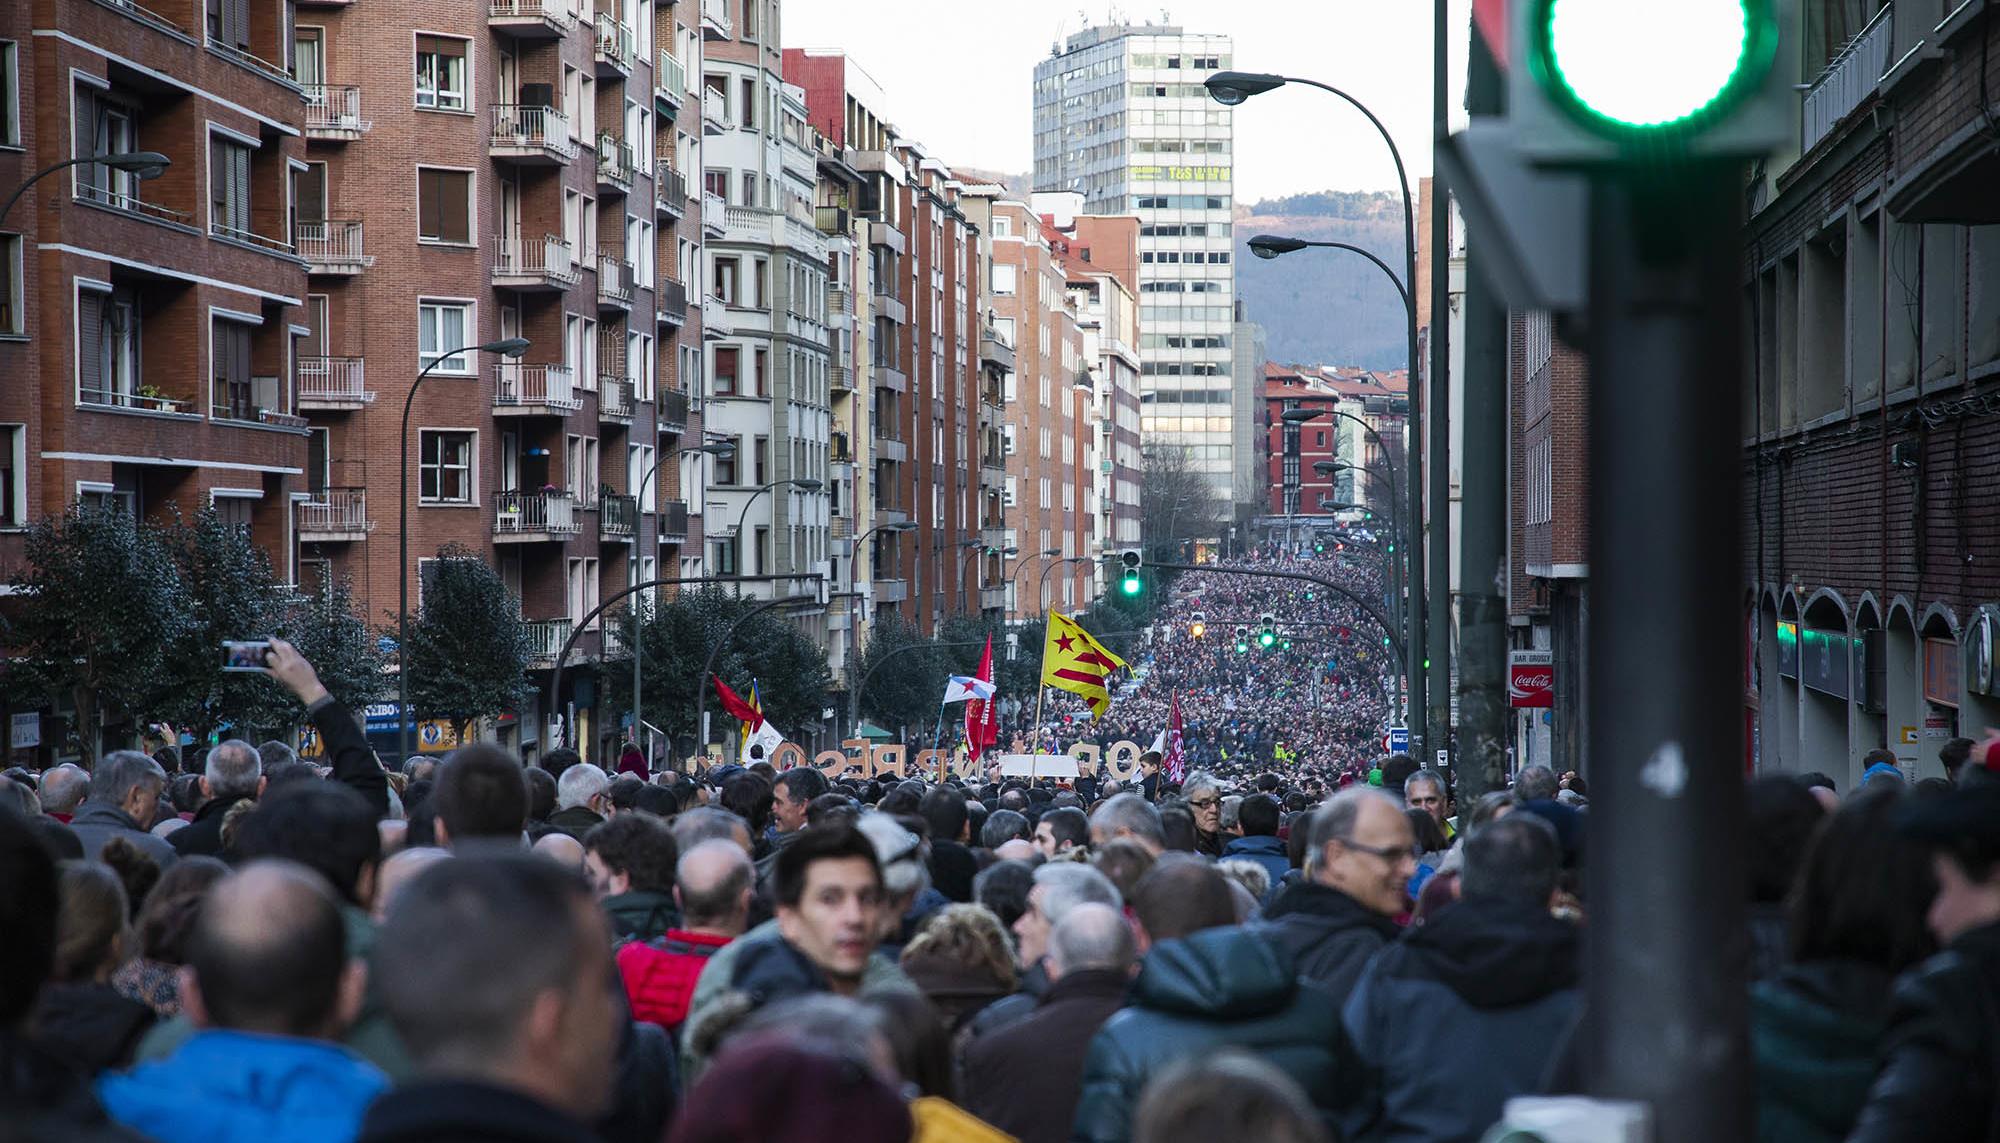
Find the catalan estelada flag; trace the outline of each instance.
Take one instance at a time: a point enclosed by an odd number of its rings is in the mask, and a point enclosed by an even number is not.
[[[1048,615],[1041,684],[1079,695],[1089,703],[1094,717],[1101,717],[1110,704],[1108,680],[1114,670],[1127,668],[1127,664],[1097,641],[1068,616],[1051,611]]]

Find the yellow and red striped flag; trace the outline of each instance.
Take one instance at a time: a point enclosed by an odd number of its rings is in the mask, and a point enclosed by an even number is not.
[[[1048,615],[1041,684],[1079,695],[1089,703],[1094,717],[1101,717],[1110,704],[1108,680],[1114,670],[1127,668],[1127,664],[1087,633],[1070,617],[1051,611]]]

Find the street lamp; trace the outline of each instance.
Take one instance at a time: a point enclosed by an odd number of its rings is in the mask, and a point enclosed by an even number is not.
[[[1406,333],[1411,419],[1421,418],[1423,408],[1416,379],[1418,364],[1416,312],[1408,294],[1415,281],[1417,247],[1412,191],[1400,151],[1384,124],[1369,108],[1347,92],[1315,80],[1268,73],[1225,71],[1212,74],[1204,82],[1212,98],[1227,106],[1237,106],[1253,96],[1295,83],[1313,87],[1338,97],[1361,113],[1383,139],[1395,166],[1405,222],[1405,268],[1398,285],[1406,304]],[[1423,579],[1423,480],[1410,478],[1407,482],[1409,523],[1404,550],[1411,603],[1406,612],[1405,667],[1412,705],[1429,709],[1424,650],[1426,631]],[[1413,477],[1422,472],[1422,435],[1412,432],[1407,469]],[[1304,246],[1290,246],[1295,239],[1266,244],[1267,257]],[[1444,434],[1439,431],[1434,447],[1445,447]]]
[[[1078,556],[1058,560],[1044,565],[1038,584],[1038,606],[1041,614],[1047,614],[1046,593],[1046,583],[1049,573],[1056,568],[1066,564],[1089,563],[1093,562],[1092,557]]]
[[[159,177],[171,163],[170,157],[157,152],[143,151],[92,155],[59,161],[33,174],[20,185],[0,208],[0,224],[4,221],[13,206],[29,187],[44,177],[66,167],[85,164],[101,164],[132,175],[141,180],[150,180]]]
[[[1261,259],[1272,260],[1286,254],[1309,248],[1318,248],[1343,250],[1360,255],[1382,270],[1394,286],[1407,311],[1406,318],[1415,314],[1408,286],[1380,257],[1359,246],[1345,242],[1308,240],[1276,235],[1258,235],[1249,240],[1248,245],[1252,253]]]
[[[408,446],[409,442],[409,421],[415,397],[422,384],[438,366],[467,352],[487,352],[518,360],[530,346],[528,338],[512,337],[456,349],[437,357],[420,371],[406,396],[399,437],[399,601],[397,642],[399,745],[402,761],[410,757],[413,725],[409,707],[408,684],[410,663],[408,634],[409,536]]]
[[[1040,552],[1032,554],[1022,560],[1015,573],[1010,578],[1014,589],[1016,610],[1024,617],[1028,614],[1025,609],[1020,606],[1019,595],[1019,581],[1021,574],[1029,568],[1034,560],[1061,555],[1061,548],[1051,548]]]
[[[734,573],[740,577],[743,573],[743,529],[746,523],[748,510],[758,497],[778,487],[793,486],[807,492],[817,491],[823,487],[823,481],[815,478],[795,478],[775,481],[759,487],[747,497],[739,516],[735,539],[737,566]],[[739,581],[737,594],[741,595],[741,585]]]
[[[631,597],[633,679],[632,702],[633,721],[632,734],[634,746],[640,745],[644,723],[642,713],[642,667],[639,594],[635,592]],[[726,457],[734,454],[737,446],[731,441],[726,440],[674,448],[664,452],[633,486],[635,500],[640,498],[645,487],[652,481],[665,460],[681,455],[692,454]],[[644,533],[641,528],[635,531],[635,557]],[[642,512],[645,500],[640,500]]]

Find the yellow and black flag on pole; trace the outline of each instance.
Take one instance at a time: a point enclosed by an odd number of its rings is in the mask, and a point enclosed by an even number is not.
[[[1095,717],[1101,717],[1110,704],[1108,680],[1114,670],[1127,668],[1127,664],[1087,633],[1070,617],[1051,611],[1048,615],[1041,684],[1082,696],[1089,704]]]

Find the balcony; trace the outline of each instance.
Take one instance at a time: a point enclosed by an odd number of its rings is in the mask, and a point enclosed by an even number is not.
[[[669,114],[677,112],[684,100],[687,91],[685,69],[681,62],[669,52],[661,51],[657,55],[654,83],[655,98]]]
[[[907,306],[892,292],[883,292],[887,290],[893,291],[894,282],[883,282],[878,280],[875,284],[872,299],[873,312],[876,317],[885,317],[899,325],[908,325]]]
[[[992,334],[982,334],[980,342],[980,358],[982,365],[994,367],[1003,371],[1012,370],[1015,366],[1015,356],[1013,348]]]
[[[872,439],[871,449],[875,459],[900,463],[908,461],[908,445],[903,441],[878,435]]]
[[[1893,5],[1884,3],[1865,29],[1848,44],[1808,86],[1803,98],[1801,153],[1809,152],[1866,99],[1872,94],[1891,60],[1893,17]]]
[[[656,213],[677,220],[683,218],[686,212],[687,182],[681,172],[663,164],[656,164],[654,172],[654,192]]]
[[[723,41],[733,38],[733,24],[728,12],[727,0],[700,0],[700,16],[702,37],[706,41]]]
[[[364,358],[353,357],[306,356],[298,360],[298,407],[303,411],[355,411],[373,403],[376,393],[365,388]]]
[[[497,104],[492,107],[492,128],[488,151],[492,158],[512,161],[526,165],[553,166],[568,162],[576,156],[577,148],[571,137],[568,119],[554,107],[513,104]]]
[[[354,542],[365,540],[375,525],[368,517],[366,502],[366,489],[357,487],[345,488],[327,488],[314,491],[310,500],[296,502],[298,540],[305,543]]]
[[[876,387],[885,388],[898,393],[907,393],[910,389],[907,375],[894,365],[884,362],[877,362],[872,367],[873,379]]]
[[[634,385],[628,378],[600,377],[598,416],[599,422],[630,425],[635,414]]]
[[[546,40],[560,38],[571,26],[572,18],[567,6],[559,0],[492,0],[489,7],[489,28],[496,32],[523,40]]]
[[[191,228],[194,224],[194,216],[157,203],[144,200],[136,194],[126,194],[105,186],[78,184],[74,196],[80,201],[170,224]],[[133,191],[140,189],[138,184],[133,183]]]
[[[601,79],[629,78],[636,65],[637,41],[634,29],[609,13],[598,12],[595,19],[594,57],[597,67],[597,76]]]
[[[533,667],[543,669],[553,668],[556,664],[556,659],[569,639],[574,629],[572,620],[565,618],[550,620],[531,620],[523,623],[530,649],[529,658]]]
[[[731,126],[728,119],[726,100],[722,93],[712,88],[704,87],[702,93],[702,123],[704,134],[717,135],[725,133]]]
[[[372,128],[372,124],[360,115],[360,88],[356,86],[307,85],[301,87],[304,98],[304,130],[306,138],[313,141],[346,142],[357,140]]]
[[[705,339],[711,339],[731,336],[734,332],[733,322],[729,318],[727,306],[719,299],[712,296],[705,296],[702,301],[703,334]]]
[[[307,428],[306,419],[282,410],[286,395],[283,379],[275,375],[263,375],[233,381],[220,377],[212,379],[210,416],[212,420],[294,429]]]
[[[139,410],[143,412],[186,415],[198,419],[201,414],[193,408],[194,400],[171,397],[159,393],[131,392],[112,389],[84,388],[79,390],[77,400],[79,407],[104,407]],[[154,388],[148,385],[141,388]]]
[[[689,514],[687,502],[680,500],[669,500],[662,505],[658,517],[658,541],[663,544],[682,544],[687,539]]]
[[[260,234],[248,228],[235,226],[211,219],[209,233],[211,237],[246,246],[272,254],[292,258],[297,257],[297,250],[292,243],[283,239]]]
[[[516,362],[502,362],[495,365],[494,415],[542,416],[547,415],[562,416],[581,409],[583,403],[574,393],[572,372],[565,366]]]
[[[516,236],[503,236],[494,238],[493,286],[523,290],[564,290],[581,282],[581,274],[572,257],[569,244],[558,236],[546,235],[539,239]]]
[[[306,261],[308,274],[348,276],[357,274],[374,263],[374,257],[363,253],[363,224],[358,220],[302,220],[297,223],[298,253]]]
[[[636,498],[631,495],[604,493],[600,495],[598,507],[599,518],[598,529],[600,537],[616,539],[631,539],[637,535],[639,511]]]
[[[1005,610],[1007,603],[1007,587],[1004,585],[992,587],[984,587],[980,589],[981,609],[986,610]]]
[[[683,389],[661,389],[657,395],[657,429],[663,433],[683,433],[687,426],[690,408],[690,398]]]
[[[831,365],[830,370],[830,386],[833,392],[854,392],[854,387],[853,373],[850,367],[843,365]]]
[[[719,239],[724,236],[726,224],[726,202],[720,195],[704,190],[702,198],[702,224],[705,238]]]
[[[499,492],[494,495],[495,513],[494,532],[496,542],[559,541],[581,533],[581,525],[575,503],[569,491],[544,490],[533,492]]]
[[[607,193],[625,194],[630,192],[635,172],[636,162],[635,153],[630,143],[609,132],[601,132],[597,140],[597,182],[600,190]]]
[[[871,581],[873,600],[877,605],[902,602],[908,598],[908,585],[906,580],[898,578],[890,579],[877,578]]]
[[[659,323],[680,326],[685,325],[687,309],[687,293],[685,285],[672,277],[661,276],[655,288],[657,319]]]
[[[832,206],[817,206],[814,210],[816,227],[824,234],[833,235],[847,235],[851,228],[851,217],[847,208]]]
[[[633,266],[620,255],[610,251],[599,251],[597,263],[597,295],[600,308],[630,310],[633,294]]]
[[[869,245],[885,247],[900,255],[905,253],[907,248],[905,236],[900,230],[886,223],[871,220],[868,225]]]

